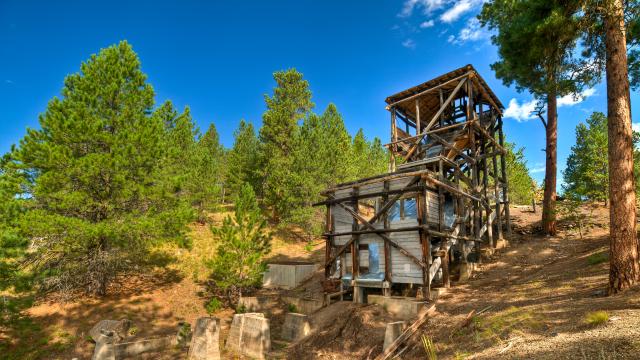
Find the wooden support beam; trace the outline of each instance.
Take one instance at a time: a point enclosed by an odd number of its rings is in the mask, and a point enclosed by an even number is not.
[[[355,280],[359,274],[359,234],[352,234],[352,243],[351,247],[352,253],[352,279]],[[359,201],[356,199],[359,191],[359,187],[354,187],[353,190],[354,197],[356,200],[353,201],[352,206],[354,213],[359,214]],[[354,216],[352,224],[352,230],[356,232],[359,228],[358,220]]]
[[[408,170],[401,172],[390,173],[382,175],[351,182],[336,185],[335,187],[322,191],[321,194],[326,196],[330,193],[340,190],[353,188],[355,186],[363,187],[370,184],[380,183],[405,177],[411,177],[421,175],[429,172],[430,171],[422,169],[424,170]]]
[[[503,185],[503,193],[505,217],[507,232],[508,236],[511,236],[511,224],[510,220],[509,199],[508,192],[509,186],[507,174],[506,169],[506,154],[503,154],[500,156],[501,160],[501,171],[502,179],[504,180]],[[504,137],[502,125],[503,125],[502,118],[498,116],[498,122],[499,142],[501,146],[504,146]]]
[[[402,254],[406,256],[423,269],[428,266],[405,249],[387,236],[381,233],[376,233],[376,235],[380,237],[385,241],[389,242],[389,244],[398,250]],[[356,213],[351,209],[340,203],[337,204],[348,212],[357,220],[366,227],[370,229],[375,229],[375,227],[360,215]]]
[[[466,77],[461,80],[442,106],[440,108],[423,130],[422,135],[427,135],[424,133],[428,132],[444,111],[445,109],[457,94],[464,84],[468,82]],[[417,138],[412,146],[408,152],[405,156],[405,160],[408,160],[418,147],[421,140],[422,140],[423,136]],[[470,116],[466,120],[470,120]]]
[[[424,185],[413,185],[400,189],[395,189],[386,191],[382,191],[369,193],[359,193],[357,197],[350,195],[345,197],[328,199],[317,203],[312,204],[312,206],[316,206],[329,205],[334,204],[340,202],[347,202],[359,199],[375,198],[387,195],[396,195],[399,197],[407,193],[414,192],[418,192],[424,190]]]
[[[464,121],[441,127],[430,130],[421,134],[410,137],[397,140],[397,142],[392,142],[382,145],[388,148],[392,145],[397,143],[406,142],[417,139],[417,138],[421,138],[426,135],[427,136],[443,132],[446,132],[455,128],[460,127],[464,129],[469,126],[478,119],[476,119],[469,121]]]
[[[475,163],[475,160],[467,155],[461,150],[456,147],[455,145],[450,143],[444,139],[432,133],[431,137],[446,148],[453,151],[466,160],[471,164]]]
[[[419,232],[422,254],[422,262],[428,265],[422,268],[423,278],[422,295],[425,300],[430,299],[431,278],[429,274],[429,267],[432,256],[431,255],[431,246],[429,233],[423,227]],[[428,194],[426,190],[418,196],[417,220],[421,227],[426,226],[428,229],[428,213],[429,209],[428,204]]]
[[[396,111],[394,107],[391,107],[391,140],[394,145],[390,155],[389,172],[393,172],[396,171],[396,164],[395,155],[397,152],[397,141],[396,116]]]
[[[497,223],[498,239],[503,239],[502,230],[502,220],[500,199],[500,195],[499,186],[500,188],[498,173],[498,162],[496,157],[496,153],[493,153],[492,158],[494,185],[495,206],[496,220]],[[495,137],[495,127],[491,126],[491,133],[492,137]],[[492,112],[492,123],[495,122],[495,113]]]
[[[326,206],[325,230],[327,234],[326,238],[325,249],[325,260],[331,259],[331,251],[333,247],[333,241],[334,237],[332,236],[333,232],[333,226],[332,207],[329,205]],[[330,277],[330,273],[331,267],[325,267],[325,279],[328,279]]]
[[[498,148],[498,150],[502,153],[506,153],[506,149],[495,140],[490,134],[480,123],[476,122],[474,122],[472,126],[479,130],[482,135],[488,140],[493,143],[494,146]]]
[[[385,265],[384,269],[385,273],[385,281],[391,283],[392,279],[391,248],[388,242],[385,241],[383,242]],[[385,211],[383,216],[384,230],[390,230],[390,220],[388,216],[388,211],[389,210]],[[390,186],[389,181],[385,181],[383,186],[385,191],[388,191]],[[388,205],[389,202],[388,195],[383,195],[383,202]]]
[[[460,80],[469,76],[473,72],[469,71],[469,72],[438,85],[430,88],[418,93],[403,99],[397,101],[387,105],[387,108],[391,108],[399,104],[416,98],[436,90]]]
[[[416,98],[415,104],[416,108],[416,135],[420,134],[421,133],[421,129],[420,110],[420,103],[419,98]]]

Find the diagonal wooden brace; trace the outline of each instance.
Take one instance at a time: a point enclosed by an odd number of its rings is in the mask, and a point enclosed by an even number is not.
[[[360,216],[351,209],[347,207],[340,203],[336,203],[347,211],[361,223],[363,224],[359,230],[375,229],[375,227],[370,224],[377,220],[389,210],[393,205],[403,194],[402,192],[395,195],[387,201],[371,219],[367,221]],[[337,257],[341,255],[350,246],[354,239],[352,238],[338,250],[338,252],[332,256],[325,264],[325,267],[329,267]],[[406,189],[412,186],[421,179],[421,176],[414,176],[411,180],[403,189]],[[332,195],[328,194],[329,199],[333,199]],[[366,222],[369,226],[365,225]]]

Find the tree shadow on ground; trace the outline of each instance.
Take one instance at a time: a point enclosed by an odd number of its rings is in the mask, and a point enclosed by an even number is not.
[[[470,326],[456,329],[458,325],[449,321],[448,329],[450,337],[436,339],[452,346],[480,353],[487,348],[502,342],[507,345],[512,338],[516,338],[523,333],[540,338],[540,348],[536,350],[534,345],[529,346],[533,358],[569,358],[581,355],[580,348],[585,346],[586,358],[598,358],[601,350],[609,354],[612,348],[621,351],[633,345],[638,352],[638,344],[622,334],[615,339],[616,346],[604,344],[594,346],[584,334],[593,330],[585,321],[586,314],[595,311],[604,311],[612,315],[627,311],[640,311],[640,289],[632,289],[620,295],[604,297],[608,277],[608,262],[591,262],[592,255],[608,250],[609,235],[591,236],[583,241],[572,238],[553,238],[538,236],[526,237],[515,234],[510,248],[505,249],[475,275],[475,279],[467,284],[458,284],[456,289],[439,300],[438,309],[442,316],[457,319],[473,310],[477,312],[485,309],[483,314],[474,316]],[[562,348],[548,349],[543,347],[543,343],[551,341],[559,336],[568,339]],[[584,343],[572,340],[580,337]]]

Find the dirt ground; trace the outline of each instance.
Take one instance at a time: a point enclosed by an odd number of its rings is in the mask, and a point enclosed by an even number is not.
[[[430,321],[423,334],[432,339],[439,359],[497,359],[640,359],[640,289],[636,288],[616,296],[604,297],[608,276],[608,209],[596,204],[581,209],[587,223],[582,240],[575,222],[559,221],[559,235],[552,237],[533,235],[539,223],[539,214],[533,214],[528,207],[512,209],[514,228],[511,246],[486,260],[469,284],[454,284],[451,290],[437,302],[438,315]],[[598,310],[609,317],[599,324],[586,322],[587,316]],[[424,350],[419,343],[407,354],[407,358],[424,358]],[[464,319],[472,310],[483,313],[472,318],[469,326],[463,327]]]
[[[574,221],[560,221],[558,236],[550,237],[536,235],[540,214],[533,214],[528,207],[512,208],[514,230],[509,247],[486,257],[471,280],[464,284],[455,283],[437,302],[437,314],[424,326],[401,356],[405,359],[425,359],[426,355],[420,337],[430,338],[440,359],[640,359],[640,287],[620,295],[605,297],[604,292],[608,277],[608,209],[596,204],[580,209],[586,218],[582,239]],[[205,305],[208,300],[200,278],[189,273],[203,271],[183,264],[184,269],[170,267],[161,272],[123,280],[116,295],[101,299],[80,298],[66,303],[40,301],[26,312],[47,337],[46,341],[64,344],[54,351],[38,357],[46,359],[90,358],[94,346],[87,338],[88,330],[100,320],[130,318],[136,327],[134,338],[138,338],[175,333],[179,320],[194,323],[196,318],[207,315]],[[339,302],[312,314],[313,335],[295,345],[278,342],[279,330],[287,305],[279,302],[269,311],[272,315],[273,358],[304,359],[365,359],[374,357],[382,351],[385,323],[396,320],[380,306]],[[320,261],[324,253],[322,241],[316,240],[309,245],[295,234],[277,233],[271,260],[293,260]],[[315,296],[321,289],[318,275],[296,290],[284,292],[262,291],[262,295],[283,295]],[[234,310],[226,309],[215,314],[222,322],[221,342],[223,344]],[[206,229],[195,227],[195,241],[210,241]],[[587,323],[586,318],[595,311],[606,318],[599,322]],[[185,353],[146,357],[155,359],[184,358]],[[22,339],[25,345],[38,339]],[[477,314],[465,321],[471,310]],[[235,358],[225,353],[224,358]]]

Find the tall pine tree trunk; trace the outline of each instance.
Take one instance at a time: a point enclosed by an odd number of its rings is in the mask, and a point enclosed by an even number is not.
[[[616,293],[630,287],[637,282],[640,272],[638,260],[638,246],[636,232],[635,185],[633,170],[633,149],[628,72],[627,63],[627,54],[623,12],[623,0],[611,0],[604,16],[606,56],[607,99],[608,105],[608,133],[609,141],[608,148],[610,188],[610,261],[609,294]]]
[[[542,219],[542,227],[544,232],[549,235],[555,235],[556,231],[556,217],[555,210],[556,192],[557,170],[557,98],[554,90],[547,95],[547,113],[546,136],[546,163],[544,193]]]

